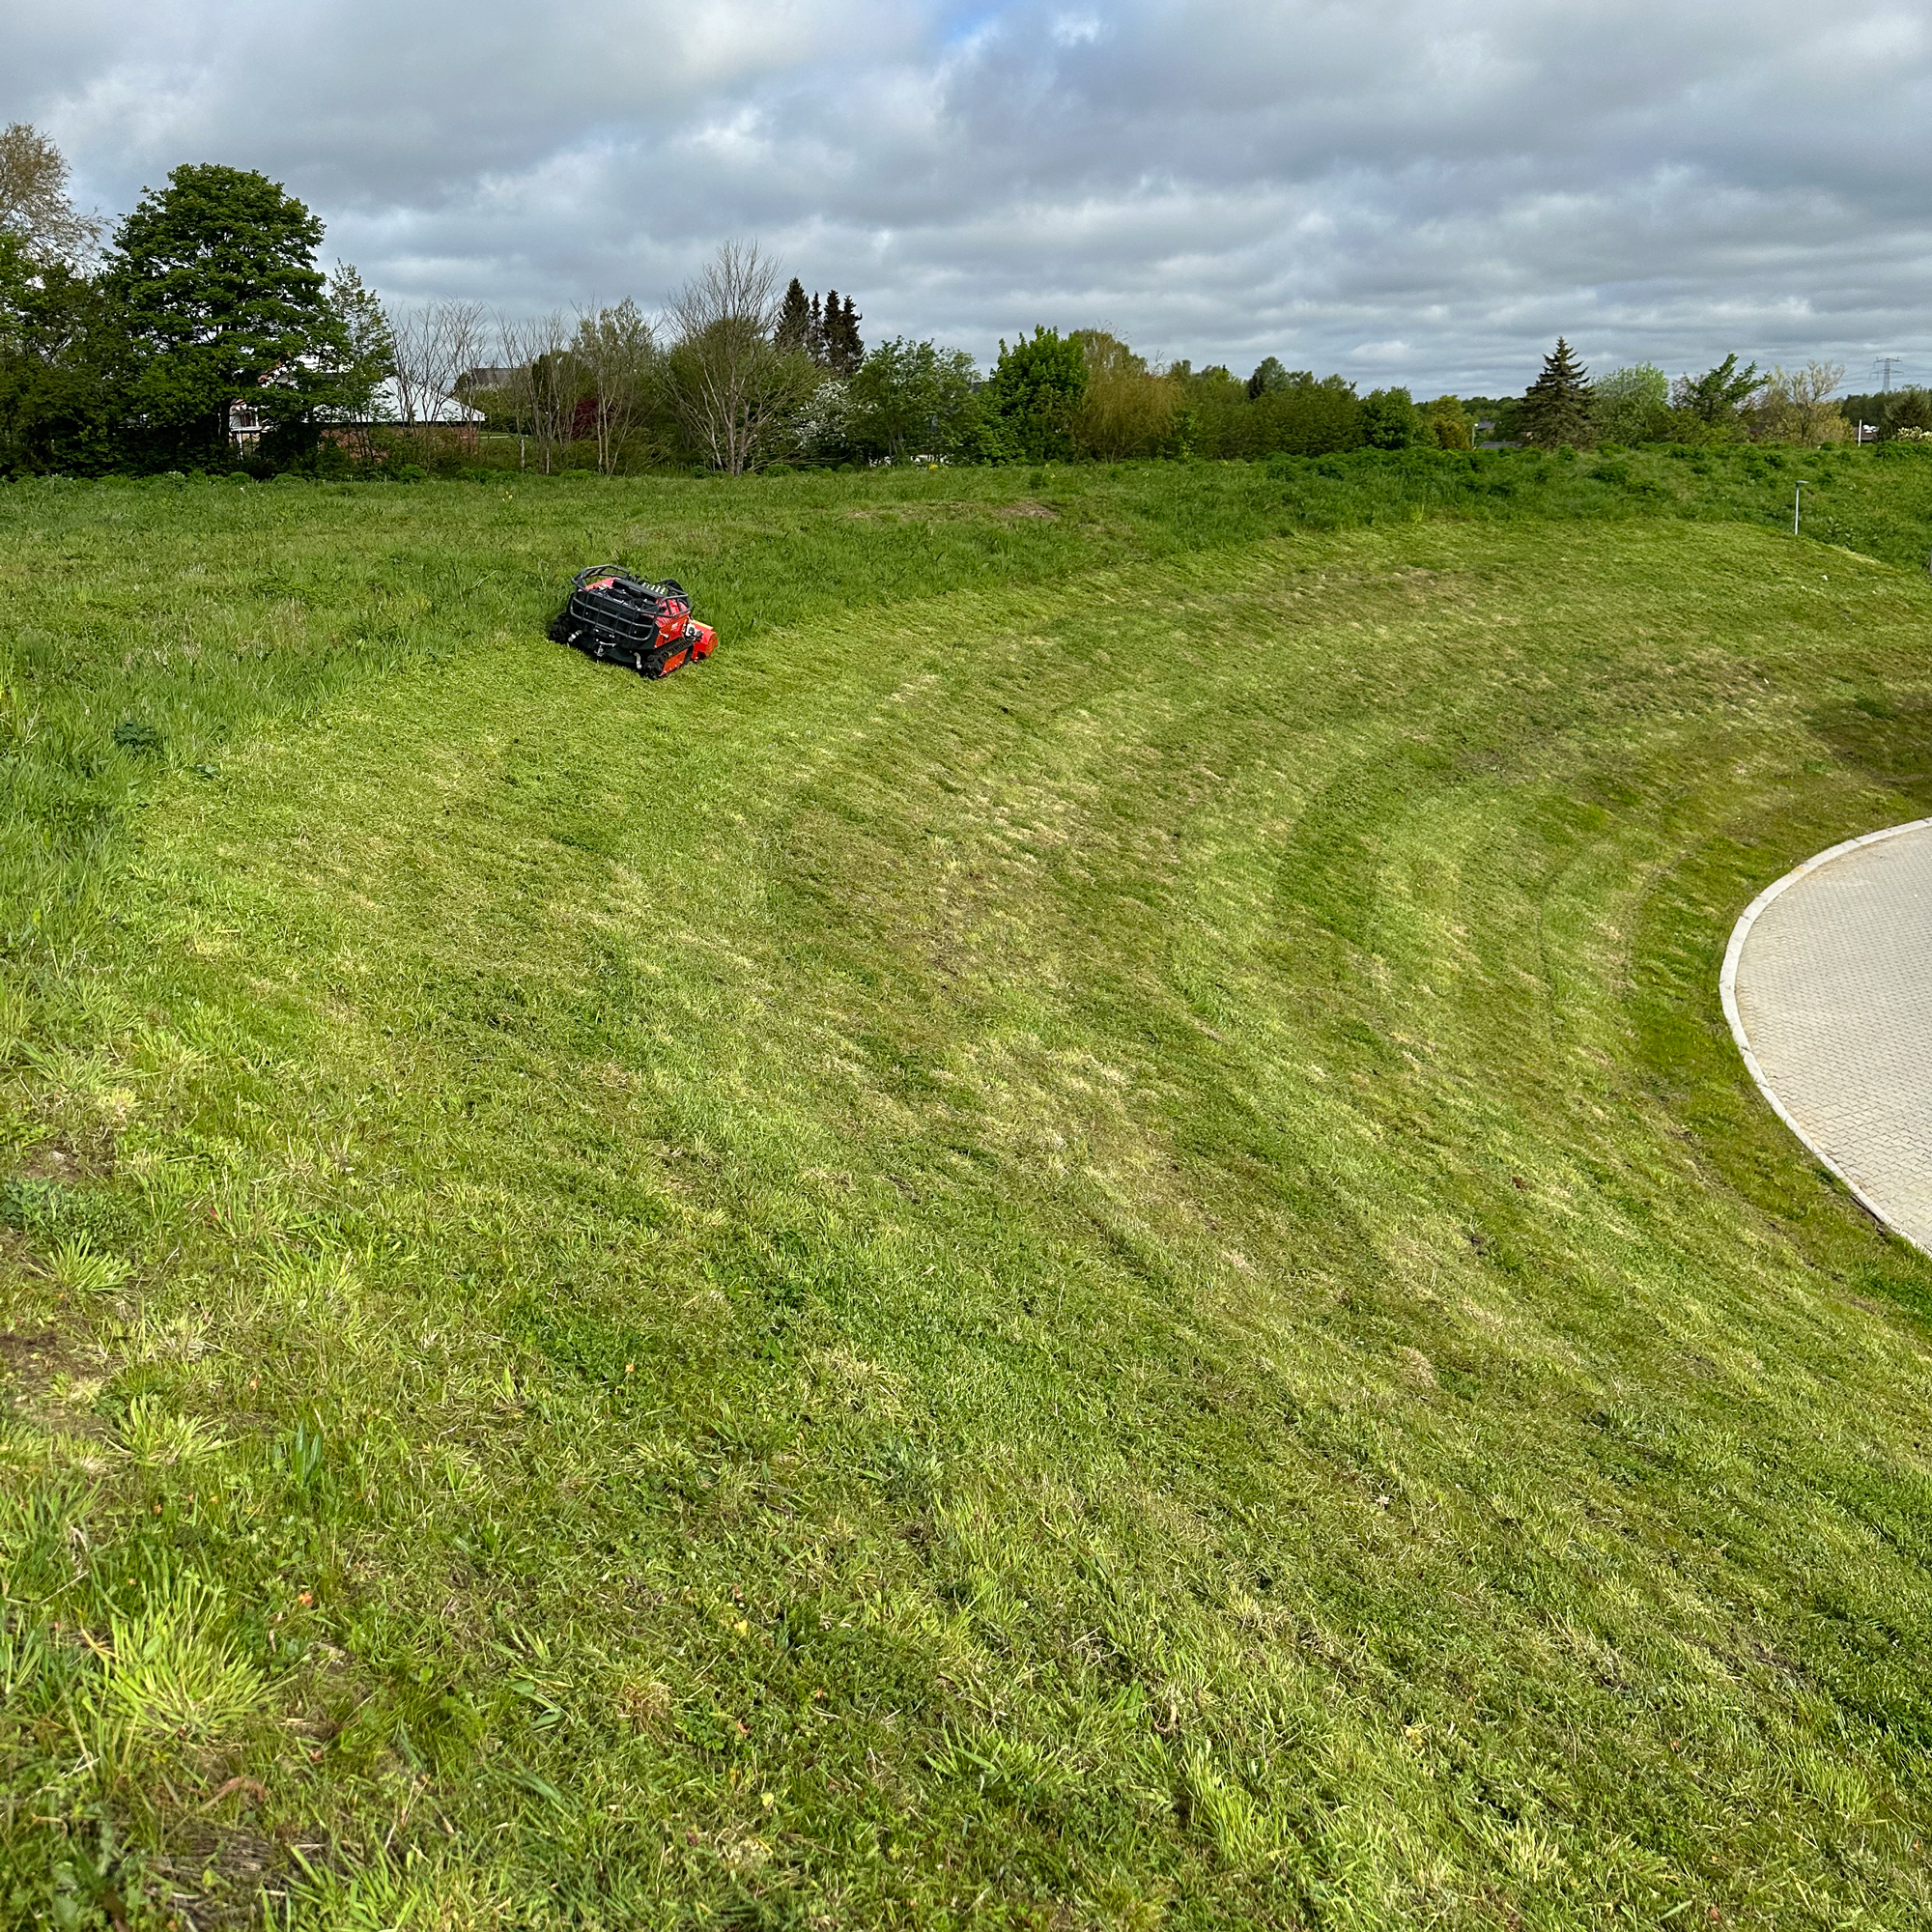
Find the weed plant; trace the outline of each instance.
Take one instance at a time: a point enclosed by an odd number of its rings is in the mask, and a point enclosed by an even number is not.
[[[64,1925],[1918,1925],[1929,1916],[1928,1264],[1871,1225],[1762,1106],[1724,1035],[1714,980],[1737,910],[1803,855],[1932,806],[1923,468],[1861,452],[1822,462],[1816,541],[1773,528],[1789,470],[1649,453],[845,477],[326,486],[27,484],[0,491],[5,1122],[13,1177],[0,1187],[0,1912]],[[569,570],[606,556],[682,577],[725,639],[713,665],[654,687],[557,650],[541,631]]]

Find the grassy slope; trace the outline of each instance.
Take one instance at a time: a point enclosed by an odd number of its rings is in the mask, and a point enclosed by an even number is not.
[[[744,1922],[1601,1923],[1918,1923],[1928,1741],[1924,1264],[1877,1234],[1809,1168],[1744,1082],[1715,1009],[1716,962],[1737,908],[1800,855],[1926,806],[1924,587],[1871,562],[1726,526],[1545,524],[1271,538],[1249,481],[1097,482],[1058,520],[1013,514],[989,481],[903,525],[904,487],[484,496],[122,498],[15,532],[14,796],[41,783],[68,829],[37,852],[17,808],[11,863],[75,888],[12,943],[19,1235],[4,1295],[17,1401],[4,1457],[6,1849],[19,1907],[54,1880],[84,1897],[103,1813],[138,1847],[115,1878],[125,1909],[173,1887],[206,1924],[266,1885],[307,1923],[392,1923],[412,1893],[469,1919],[636,1923],[727,1907]],[[546,571],[687,519],[728,639],[716,666],[658,688],[597,671],[528,634]],[[133,614],[152,646],[73,693],[60,656]],[[175,733],[175,764],[98,753],[101,720],[135,702]],[[65,627],[30,572],[49,553],[83,562],[100,611]],[[175,572],[191,543],[218,583],[199,610]],[[111,557],[119,504],[147,543]]]

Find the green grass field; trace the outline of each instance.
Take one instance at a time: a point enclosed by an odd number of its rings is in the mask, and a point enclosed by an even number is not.
[[[1931,465],[1824,457],[1828,544],[1774,528],[1783,476],[1649,457],[1504,469],[1364,466],[316,488],[16,486],[0,491],[0,1035],[10,1175],[0,1195],[0,1918],[63,1926],[1921,1926],[1932,1917],[1932,1265],[1874,1227],[1769,1114],[1727,1040],[1715,978],[1733,919],[1760,887],[1822,845],[1932,809]],[[541,635],[567,571],[609,554],[682,576],[724,636],[713,665],[656,686],[592,666]]]

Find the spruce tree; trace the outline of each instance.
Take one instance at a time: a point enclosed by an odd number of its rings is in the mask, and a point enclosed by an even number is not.
[[[814,363],[823,366],[825,359],[825,339],[820,296],[815,292],[811,295],[805,345],[807,352]]]
[[[849,294],[844,299],[838,329],[838,372],[847,376],[855,375],[864,360],[864,343],[859,331],[859,323],[863,319]]]
[[[782,352],[794,352],[806,349],[812,319],[811,309],[800,280],[795,275],[790,280],[784,296],[774,331],[774,344]]]
[[[816,359],[825,367],[837,373],[838,366],[838,354],[840,318],[840,299],[835,288],[826,292],[823,308],[820,345]]]
[[[1542,372],[1524,394],[1520,416],[1521,434],[1527,441],[1548,449],[1567,444],[1581,446],[1592,440],[1592,394],[1586,371],[1577,360],[1566,339],[1559,337],[1555,350],[1545,357]]]

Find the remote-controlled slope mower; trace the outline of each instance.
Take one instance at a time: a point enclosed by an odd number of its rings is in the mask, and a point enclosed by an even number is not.
[[[618,664],[654,679],[710,656],[716,645],[715,630],[692,618],[689,596],[675,581],[651,582],[628,575],[616,566],[607,564],[579,572],[565,605],[550,628],[551,639],[578,649],[598,661]]]

